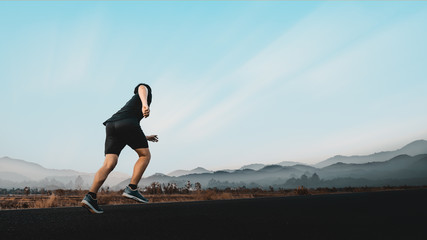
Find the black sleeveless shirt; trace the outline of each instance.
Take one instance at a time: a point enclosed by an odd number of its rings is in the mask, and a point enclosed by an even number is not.
[[[150,106],[152,99],[152,92],[150,86],[146,84],[142,83],[136,86],[134,90],[134,94],[130,100],[118,111],[103,123],[105,126],[108,122],[112,122],[124,119],[133,118],[138,120],[138,122],[143,118],[142,109],[142,103],[138,93],[138,90],[139,86],[144,85],[148,90],[147,102],[149,106]]]

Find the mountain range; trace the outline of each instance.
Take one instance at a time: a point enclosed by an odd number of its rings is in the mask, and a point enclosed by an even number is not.
[[[181,170],[173,172],[167,175],[159,173],[153,175],[142,179],[140,185],[145,186],[149,185],[153,182],[157,182],[162,184],[175,183],[179,186],[183,187],[188,181],[201,183],[202,187],[235,187],[240,186],[253,187],[286,186],[287,180],[316,175],[320,179],[324,181],[329,181],[330,185],[337,183],[331,181],[335,179],[347,179],[346,182],[350,185],[354,185],[354,183],[367,183],[374,185],[378,183],[385,184],[393,183],[398,179],[400,184],[410,183],[414,179],[424,178],[427,174],[427,167],[425,169],[427,149],[427,141],[423,140],[417,140],[397,150],[381,152],[363,156],[337,156],[318,163],[311,166],[296,162],[282,162],[273,165],[255,164],[246,165],[237,170],[231,170],[211,171],[201,168],[197,168],[190,171]],[[123,188],[129,180],[127,180],[112,188],[118,189]],[[422,183],[427,185],[427,178],[426,181]]]
[[[319,187],[333,187],[345,179],[347,186],[363,186],[367,185],[374,186],[393,185],[397,183],[401,185],[427,184],[427,154],[421,154],[416,156],[400,155],[395,157],[387,161],[356,164],[338,163],[322,168],[304,165],[285,166],[277,165],[268,165],[259,170],[247,169],[241,169],[230,172],[224,171],[218,171],[207,173],[185,175],[177,177],[169,176],[160,173],[141,179],[140,186],[147,186],[154,182],[162,184],[175,183],[179,187],[184,187],[188,180],[192,183],[199,182],[203,188],[210,188],[243,187],[243,186],[251,188],[255,187],[266,188],[270,186],[281,187],[285,188],[290,186],[295,187],[290,180],[301,183],[305,179],[304,186]],[[130,180],[126,180],[112,188],[115,189],[120,189],[127,185]],[[317,182],[307,181],[315,176]]]
[[[358,164],[372,162],[379,162],[386,161],[396,156],[401,155],[408,155],[413,156],[427,153],[427,141],[423,140],[417,140],[407,145],[400,149],[393,151],[386,151],[375,153],[370,155],[358,156],[344,156],[338,155],[313,165],[315,167],[320,168],[328,166],[334,164],[338,162],[347,163],[356,163]]]
[[[47,169],[38,164],[22,160],[9,158],[10,157],[0,158],[0,188],[21,188],[26,186],[33,187],[50,189],[53,188],[88,188],[92,182],[94,177],[94,173],[88,173],[69,170]],[[113,171],[105,182],[105,186],[114,186],[126,179],[130,178],[128,174]]]
[[[285,161],[270,165],[258,163],[246,165],[236,170],[229,170],[211,171],[201,167],[190,170],[177,170],[167,174],[158,173],[142,179],[139,185],[141,187],[147,186],[154,182],[165,184],[175,183],[182,188],[189,181],[193,183],[200,182],[203,188],[214,187],[236,187],[240,186],[253,187],[266,187],[270,186],[283,187],[290,186],[311,177],[319,178],[316,186],[323,186],[327,183],[332,186],[338,183],[359,184],[385,184],[397,182],[405,184],[413,182],[427,184],[423,179],[427,177],[427,140],[417,140],[395,151],[387,151],[361,156],[336,156],[310,166],[302,163]],[[88,188],[93,179],[94,173],[84,173],[71,170],[65,170],[47,169],[35,163],[3,157],[0,161],[0,188],[15,188],[27,186],[42,188]],[[130,178],[127,174],[113,172],[103,186],[109,186],[114,190],[121,189],[129,183]],[[337,179],[342,179],[339,183]]]
[[[176,170],[167,174],[169,176],[176,177],[184,175],[193,174],[207,173],[211,173],[212,171],[206,169],[201,167],[199,167],[192,170]]]

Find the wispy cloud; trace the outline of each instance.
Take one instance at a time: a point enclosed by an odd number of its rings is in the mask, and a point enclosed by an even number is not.
[[[225,98],[218,101],[216,105],[204,110],[206,111],[189,123],[183,131],[192,133],[192,135],[202,138],[218,130],[228,124],[233,124],[233,120],[249,109],[245,106],[256,105],[253,101],[257,95],[266,91],[277,82],[287,82],[294,81],[297,76],[311,70],[345,45],[360,35],[360,32],[348,28],[348,23],[339,22],[335,21],[337,16],[331,16],[324,18],[324,13],[319,10],[315,12],[303,19],[292,28],[285,32],[275,41],[265,48],[258,54],[250,59],[235,71],[226,76],[221,79],[216,80],[218,88],[216,90],[233,86],[237,86],[232,94]]]

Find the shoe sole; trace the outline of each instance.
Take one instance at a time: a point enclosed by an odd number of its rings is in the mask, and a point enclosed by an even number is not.
[[[147,203],[149,202],[144,200],[131,195],[124,192],[122,195],[123,196],[127,198],[132,199],[139,202],[143,203]]]
[[[93,207],[90,203],[85,200],[82,200],[81,205],[82,207],[86,208],[89,212],[99,214],[103,213],[103,211],[99,211],[94,208]]]

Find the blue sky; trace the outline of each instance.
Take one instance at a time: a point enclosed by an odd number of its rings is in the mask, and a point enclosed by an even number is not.
[[[200,166],[213,170],[238,167],[252,163],[276,163],[282,161],[298,161],[309,164],[337,155],[367,154],[383,150],[394,150],[416,139],[427,139],[427,93],[427,2],[316,2],[239,2],[49,2],[0,2],[0,98],[1,102],[0,155],[35,162],[48,168],[69,169],[94,173],[102,164],[105,132],[102,122],[111,116],[129,99],[136,84],[144,81],[153,87],[153,100],[150,118],[141,121],[145,134],[158,134],[160,142],[150,144],[152,159],[145,176],[158,172],[166,173],[178,169],[190,169]],[[128,147],[123,150],[116,170],[130,174],[137,155]]]

